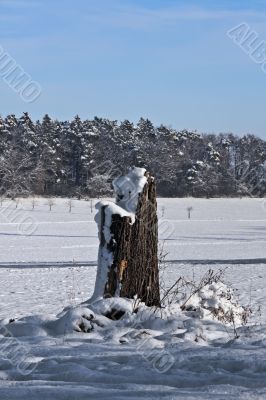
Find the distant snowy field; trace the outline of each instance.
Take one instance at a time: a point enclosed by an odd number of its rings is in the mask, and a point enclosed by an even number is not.
[[[56,317],[65,307],[76,306],[89,298],[94,288],[98,242],[96,225],[89,201],[74,201],[72,213],[68,213],[67,200],[57,198],[51,212],[45,199],[39,199],[33,212],[30,200],[23,200],[19,205],[3,203],[0,212],[0,320],[25,318],[17,323],[9,324],[12,333],[27,349],[29,361],[36,363],[36,369],[29,375],[21,375],[15,366],[8,361],[6,350],[8,339],[2,340],[0,331],[0,400],[38,399],[42,400],[130,399],[266,399],[266,210],[264,199],[188,199],[158,199],[158,210],[160,221],[160,240],[169,261],[163,274],[163,278],[169,287],[180,275],[197,278],[210,268],[214,269],[225,268],[226,281],[234,288],[238,289],[240,303],[251,307],[254,311],[248,329],[240,329],[240,339],[234,341],[231,328],[213,322],[186,317],[185,329],[178,318],[169,320],[164,327],[157,324],[146,325],[142,333],[143,337],[121,344],[120,339],[125,333],[125,327],[118,324],[117,329],[112,328],[93,333],[72,333],[56,334],[55,330],[44,329],[48,321],[54,321]],[[167,349],[173,356],[175,361],[171,369],[165,373],[158,373],[144,355],[147,349]],[[191,220],[187,219],[187,207],[192,207]],[[206,338],[195,343],[195,336]],[[143,339],[148,334],[149,340]]]
[[[168,260],[225,260],[266,258],[266,199],[187,199],[158,199],[159,228],[160,239],[164,246]],[[95,262],[97,258],[98,239],[96,225],[94,221],[94,206],[97,200],[93,200],[93,212],[91,212],[91,201],[73,201],[73,210],[69,213],[66,199],[55,199],[55,203],[50,213],[46,199],[39,199],[33,212],[31,202],[27,199],[20,202],[16,210],[14,202],[4,202],[0,210],[0,263],[43,262]],[[187,207],[192,207],[190,221],[187,216]]]

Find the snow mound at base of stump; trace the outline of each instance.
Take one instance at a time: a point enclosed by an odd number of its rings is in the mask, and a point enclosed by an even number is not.
[[[214,340],[228,341],[228,334],[231,340],[236,336],[237,328],[241,329],[245,320],[246,310],[237,304],[232,292],[227,286],[221,283],[212,283],[188,298],[186,302],[180,301],[161,307],[163,308],[148,307],[137,299],[113,298],[99,299],[93,302],[88,301],[77,307],[68,307],[55,318],[47,320],[44,316],[31,316],[16,320],[6,320],[1,322],[13,336],[54,336],[79,334],[88,335],[89,339],[97,342],[108,341],[124,344],[143,340],[155,347],[161,347],[167,344],[182,341],[191,341],[205,345]]]

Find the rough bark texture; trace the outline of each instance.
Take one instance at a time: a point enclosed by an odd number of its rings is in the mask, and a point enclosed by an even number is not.
[[[148,176],[147,183],[139,197],[135,223],[131,224],[130,218],[117,215],[112,216],[111,232],[113,236],[111,242],[107,244],[108,250],[112,252],[114,256],[114,260],[108,274],[108,280],[105,286],[105,297],[119,295],[122,297],[133,298],[135,295],[149,306],[160,306],[159,274],[158,267],[158,226],[157,213],[156,188],[154,179]]]

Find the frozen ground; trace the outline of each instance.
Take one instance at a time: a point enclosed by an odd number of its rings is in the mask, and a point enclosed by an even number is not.
[[[67,212],[65,201],[59,199],[51,214],[44,200],[40,200],[35,211],[30,211],[30,202],[25,202],[19,213],[36,218],[37,228],[32,236],[20,230],[31,225],[30,219],[21,223],[4,216],[2,208],[1,218],[0,319],[11,334],[3,336],[3,328],[0,324],[0,400],[111,399],[266,399],[266,290],[266,254],[265,245],[266,213],[262,199],[222,200],[165,199],[159,201],[159,212],[161,216],[161,239],[166,239],[164,245],[170,262],[163,274],[163,278],[169,286],[181,275],[197,280],[208,268],[226,268],[225,276],[228,283],[238,290],[240,304],[250,306],[254,311],[248,327],[239,328],[240,339],[235,339],[231,327],[206,318],[199,318],[191,312],[181,316],[180,311],[165,317],[163,323],[152,316],[137,326],[132,322],[135,317],[130,314],[126,319],[106,324],[106,319],[90,333],[73,332],[71,326],[87,311],[73,308],[88,299],[93,292],[96,270],[95,263],[97,248],[96,230],[88,202],[76,202],[71,214]],[[171,368],[164,373],[157,367],[154,356],[158,353],[172,356]],[[28,374],[22,374],[16,358],[19,346],[24,359],[35,368]],[[63,266],[74,259],[88,266]],[[190,204],[193,208],[191,221],[187,220],[186,209]],[[51,261],[50,268],[38,267],[41,263]],[[21,261],[32,264],[32,268],[21,267]],[[56,317],[67,306],[71,307],[67,313]],[[62,268],[52,267],[52,261],[57,261]],[[201,264],[190,260],[210,260]],[[14,262],[18,263],[17,268],[10,267]],[[216,265],[212,260],[221,260]]]

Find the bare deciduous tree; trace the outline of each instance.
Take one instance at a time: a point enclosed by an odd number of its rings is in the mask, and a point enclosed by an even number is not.
[[[72,209],[74,206],[72,199],[69,199],[66,203],[67,208],[68,206],[69,213],[73,212],[72,211]]]
[[[32,209],[33,211],[38,203],[36,198],[34,196],[31,200]]]
[[[56,204],[55,200],[53,198],[49,198],[47,202],[47,204],[49,207],[49,211],[51,212],[52,211],[52,207]]]
[[[193,207],[189,206],[188,208],[187,206],[188,219],[191,219],[191,213],[193,209]]]

